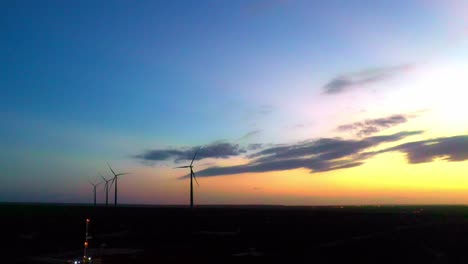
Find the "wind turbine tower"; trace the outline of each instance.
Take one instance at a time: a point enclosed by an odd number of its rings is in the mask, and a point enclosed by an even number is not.
[[[106,197],[105,200],[105,205],[107,208],[108,204],[108,196],[109,188],[111,188],[114,181],[112,180],[114,179],[109,179],[109,180],[104,177],[101,173],[98,173],[100,176],[104,181],[105,197]],[[110,185],[109,183],[110,181]]]
[[[200,148],[198,148],[194,155],[192,160],[191,161],[190,165],[178,167],[175,168],[190,168],[190,207],[193,207],[194,205],[193,192],[193,181],[194,179],[198,186],[199,185],[197,180],[193,171],[193,163],[195,159],[198,152],[199,152]]]
[[[114,206],[117,206],[118,190],[117,186],[118,180],[118,176],[124,175],[129,173],[118,173],[117,175],[111,167],[109,163],[107,163],[108,166],[114,176],[114,179],[113,177],[112,181],[114,184]]]
[[[97,201],[96,197],[97,193],[96,187],[97,189],[97,186],[102,182],[97,183],[89,182],[93,187],[94,204],[95,207],[96,205]]]

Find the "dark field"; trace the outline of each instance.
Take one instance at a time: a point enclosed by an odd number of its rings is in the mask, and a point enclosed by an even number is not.
[[[55,205],[30,205],[0,204],[3,246],[3,263],[65,263],[68,259],[81,257],[86,217],[91,219],[90,232],[93,238],[90,242],[90,255],[95,258],[101,257],[103,263],[252,263],[277,261],[295,263],[468,263],[468,206],[409,206],[315,207],[197,207],[193,209],[181,207],[124,207],[114,208]]]

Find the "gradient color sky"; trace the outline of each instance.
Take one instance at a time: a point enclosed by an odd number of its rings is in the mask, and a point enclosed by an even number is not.
[[[119,202],[133,204],[187,204],[189,187],[185,171],[172,169],[185,163],[197,146],[203,146],[195,170],[201,186],[195,188],[195,204],[277,204],[300,205],[335,204],[385,204],[468,203],[468,74],[468,2],[461,0],[367,1],[327,1],[274,0],[260,1],[2,1],[0,56],[0,121],[0,202],[92,202],[92,188],[87,181],[95,180],[98,171],[110,176],[105,162],[111,163],[115,170],[132,172],[119,181]],[[99,190],[98,201],[103,202],[103,191]]]

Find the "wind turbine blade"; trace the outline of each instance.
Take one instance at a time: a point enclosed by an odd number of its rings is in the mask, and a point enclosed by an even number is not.
[[[116,177],[119,176],[127,174],[131,174],[129,173],[120,173],[115,175]]]
[[[177,168],[189,168],[191,166],[182,166],[180,167],[174,167]]]
[[[198,187],[199,185],[199,184],[196,177],[195,178],[195,173],[192,172],[193,177],[195,181],[197,184]]]
[[[110,188],[112,188],[113,183],[114,184],[115,179],[114,177],[111,181],[111,183],[109,187]]]
[[[99,172],[98,171],[99,176],[105,181],[107,182],[108,180]]]
[[[115,177],[116,175],[116,174],[111,167],[109,163],[107,163],[107,164],[109,168],[113,174]]]
[[[195,153],[192,160],[190,164],[191,167],[195,159],[197,154],[201,148],[200,146]]]

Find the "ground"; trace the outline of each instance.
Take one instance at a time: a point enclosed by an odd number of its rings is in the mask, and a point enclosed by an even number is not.
[[[85,219],[91,219],[90,232],[91,236],[89,255],[96,259],[100,258],[103,263],[230,263],[286,261],[300,263],[468,263],[468,206],[359,206],[309,207],[257,206],[233,206],[227,207],[205,206],[193,208],[181,207],[141,207],[133,206],[113,208],[65,205],[2,204],[0,208],[5,253],[4,258],[13,263],[65,263],[69,259],[82,256],[85,233]]]

